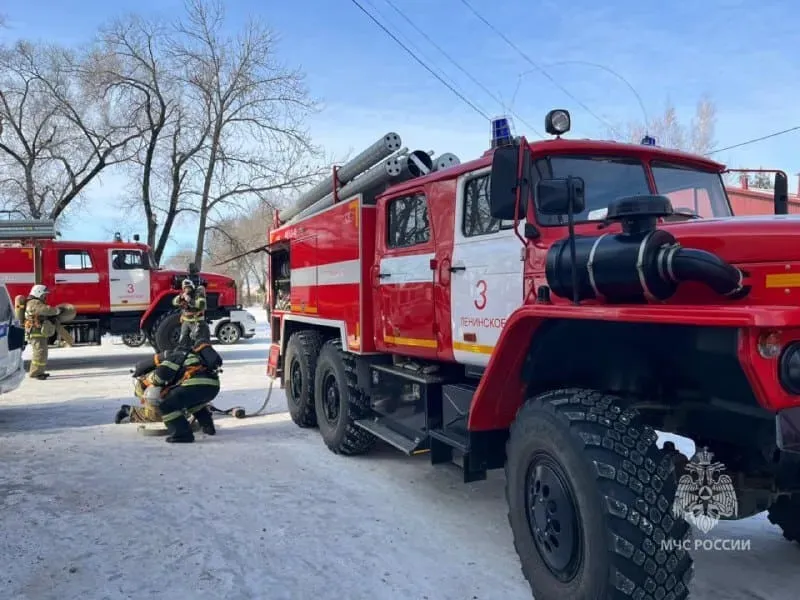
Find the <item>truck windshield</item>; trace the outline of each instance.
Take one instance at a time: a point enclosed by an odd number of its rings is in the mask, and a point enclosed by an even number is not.
[[[651,193],[644,164],[636,159],[602,156],[555,156],[536,160],[533,165],[539,178],[563,178],[569,176],[581,177],[585,185],[586,210],[575,214],[576,222],[585,221],[604,220],[609,203],[621,197]],[[716,172],[700,171],[691,167],[654,161],[651,165],[658,193],[669,197],[677,213],[709,218],[731,216],[731,211],[720,175]],[[537,219],[544,225],[562,225],[567,223],[567,217],[538,215]]]
[[[705,218],[724,217],[733,216],[720,174],[715,172],[701,171],[685,166],[660,162],[651,162],[651,168],[658,193],[668,197],[676,212],[693,214]]]
[[[590,156],[555,156],[544,159],[537,159],[534,164],[539,178],[564,178],[570,176],[583,178],[585,189],[585,210],[575,214],[575,222],[605,219],[608,205],[614,200],[626,196],[646,194],[650,193],[646,172],[643,163],[638,160],[614,157]],[[567,223],[567,216],[538,215],[538,220],[544,225],[562,225]]]

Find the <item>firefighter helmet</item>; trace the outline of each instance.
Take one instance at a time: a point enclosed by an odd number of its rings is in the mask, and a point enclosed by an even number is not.
[[[189,280],[188,278],[183,280],[182,284],[182,288],[189,288],[193,289],[195,286],[194,287],[194,283],[190,278]]]
[[[49,293],[49,289],[45,285],[41,284],[37,284],[32,287],[30,291],[29,296],[40,299],[44,297]]]

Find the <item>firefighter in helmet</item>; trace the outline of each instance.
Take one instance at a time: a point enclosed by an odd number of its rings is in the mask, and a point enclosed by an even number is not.
[[[59,315],[59,308],[48,306],[47,301],[49,290],[45,285],[36,284],[31,289],[25,303],[24,320],[26,336],[32,350],[32,356],[28,376],[35,379],[43,380],[51,375],[45,371],[48,357],[48,339],[56,332],[56,327],[50,318]]]
[[[210,342],[210,331],[205,319],[205,312],[207,303],[204,286],[196,286],[192,280],[187,278],[182,281],[182,293],[173,299],[173,306],[181,308],[181,324],[179,345],[187,346],[193,343]]]
[[[213,436],[216,432],[210,407],[211,401],[218,395],[220,387],[218,372],[223,360],[210,344],[201,343],[194,346],[183,346],[159,353],[139,363],[134,371],[135,381],[135,394],[140,400],[142,408],[123,405],[117,413],[114,422],[119,423],[128,418],[133,422],[148,422],[163,421],[170,435],[165,439],[169,443],[190,443],[194,441],[194,435],[187,417],[193,416],[204,433]]]

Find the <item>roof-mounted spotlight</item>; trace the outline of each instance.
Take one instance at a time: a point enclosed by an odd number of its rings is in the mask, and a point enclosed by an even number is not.
[[[564,109],[554,109],[547,113],[545,120],[545,129],[548,134],[560,136],[569,131],[571,126],[571,120],[569,112]]]

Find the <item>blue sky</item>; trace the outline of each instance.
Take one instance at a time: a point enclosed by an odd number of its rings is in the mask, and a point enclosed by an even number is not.
[[[706,93],[717,106],[716,146],[726,146],[800,124],[800,88],[799,35],[787,1],[761,0],[756,10],[752,2],[713,0],[666,3],[620,0],[610,3],[576,0],[505,1],[471,0],[472,5],[581,102],[574,101],[537,71],[519,76],[533,67],[479,20],[458,0],[391,0],[422,30],[501,100],[508,102],[518,87],[512,110],[541,131],[544,114],[553,107],[568,108],[573,114],[573,137],[607,137],[608,126],[581,108],[581,103],[610,124],[642,121],[642,112],[630,88],[603,70],[563,61],[592,61],[621,73],[638,91],[650,116],[660,113],[669,97],[685,123],[691,119],[697,100]],[[337,155],[360,150],[388,131],[397,131],[409,148],[456,153],[463,161],[477,156],[489,146],[489,123],[421,67],[348,0],[304,0],[297,2],[269,0],[229,0],[227,8],[232,28],[251,14],[265,19],[280,35],[280,53],[288,63],[303,67],[312,93],[323,101],[324,110],[309,123],[316,142]],[[3,0],[2,7],[13,27],[9,35],[72,44],[86,43],[103,21],[133,10],[146,15],[170,17],[180,12],[181,0],[81,0]],[[446,59],[393,10],[386,0],[359,0],[404,41],[414,46],[435,70],[444,72],[471,101],[493,116],[505,110]],[[800,161],[795,149],[800,143],[800,132],[714,155],[731,167],[782,168],[790,174],[790,190],[795,190]],[[92,220],[74,218],[64,237],[103,239],[119,224],[112,204],[122,193],[120,179],[110,172],[89,191]],[[194,239],[195,232],[189,224],[178,233],[178,241]],[[537,137],[518,120],[515,132]]]

